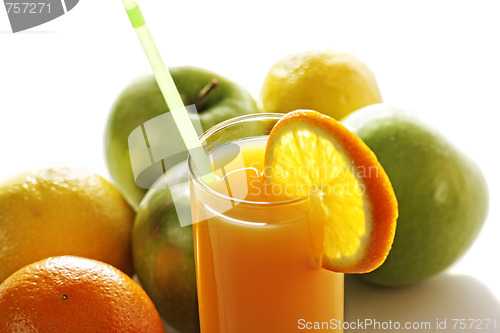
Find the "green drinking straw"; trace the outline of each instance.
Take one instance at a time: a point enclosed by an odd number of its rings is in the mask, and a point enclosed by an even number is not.
[[[152,68],[153,72],[165,101],[169,108],[175,123],[198,171],[202,175],[213,175],[209,159],[206,156],[199,140],[195,129],[191,122],[187,111],[168,69],[165,65],[161,57],[154,41],[148,29],[141,11],[135,0],[122,0],[131,23],[136,32]]]

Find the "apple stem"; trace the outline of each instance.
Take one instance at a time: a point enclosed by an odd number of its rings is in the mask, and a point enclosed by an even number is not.
[[[197,102],[195,103],[196,109],[197,109],[199,113],[204,104],[209,94],[220,85],[218,81],[214,78],[200,91],[198,95]]]

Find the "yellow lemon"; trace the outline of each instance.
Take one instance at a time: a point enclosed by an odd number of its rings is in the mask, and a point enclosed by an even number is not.
[[[103,261],[116,267],[128,274],[132,274],[131,239],[131,231],[135,213],[115,187],[98,175],[90,173],[87,169],[64,166],[23,172],[8,179],[0,184],[0,282],[6,279],[9,275],[28,264],[51,256],[72,255]]]
[[[306,52],[287,56],[275,63],[268,72],[261,91],[261,101],[264,112],[274,112],[285,113],[299,109],[311,109],[327,115],[339,120],[352,112],[365,106],[383,102],[375,77],[369,68],[351,53],[328,50],[312,50]]]

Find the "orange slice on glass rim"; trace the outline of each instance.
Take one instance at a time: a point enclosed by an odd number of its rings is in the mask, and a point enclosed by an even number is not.
[[[287,196],[291,198],[308,198],[309,220],[309,227],[314,254],[320,266],[329,270],[346,273],[366,273],[380,266],[385,260],[391,248],[394,238],[398,214],[396,197],[388,176],[374,154],[360,138],[334,119],[314,111],[298,110],[287,114],[275,125],[270,134],[265,151],[266,181],[274,186],[282,186]]]

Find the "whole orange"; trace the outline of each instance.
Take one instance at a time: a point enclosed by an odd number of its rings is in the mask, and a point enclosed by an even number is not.
[[[71,256],[47,258],[24,267],[13,274],[0,285],[0,333],[31,332],[45,333],[70,332],[74,333],[103,332],[137,333],[146,332],[164,332],[163,324],[156,309],[144,290],[127,275],[110,265],[99,261]]]
[[[0,183],[0,283],[11,274],[28,264],[52,256],[73,255],[103,261],[116,267],[128,274],[133,274],[131,251],[131,232],[135,213],[114,185],[86,168],[73,166],[59,166],[32,170],[15,175]]]

